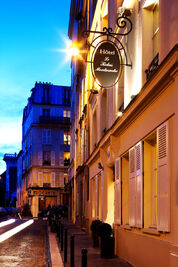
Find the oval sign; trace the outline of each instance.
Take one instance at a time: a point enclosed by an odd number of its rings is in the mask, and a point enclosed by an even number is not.
[[[119,75],[120,67],[120,60],[118,52],[115,45],[110,41],[104,41],[96,48],[96,52],[94,53],[93,68],[93,72],[94,76],[101,87],[110,87],[115,84]]]

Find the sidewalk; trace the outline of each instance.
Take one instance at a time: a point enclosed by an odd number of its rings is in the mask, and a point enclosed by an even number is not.
[[[65,266],[66,267],[70,267],[70,239],[71,235],[74,235],[74,266],[77,267],[81,267],[81,252],[82,248],[86,248],[88,252],[87,255],[87,267],[121,267],[132,267],[130,264],[117,257],[111,258],[109,259],[101,258],[100,253],[100,249],[98,248],[93,248],[92,245],[92,240],[91,236],[86,233],[79,228],[78,226],[63,219],[61,222],[64,226],[64,229],[68,229],[68,241],[67,258],[67,262],[64,263],[64,251],[61,251],[61,245],[59,242],[56,234],[50,232],[50,228],[49,231],[49,236],[51,240],[54,239],[53,240],[53,248],[51,247],[52,241],[51,241],[50,242],[52,267],[60,266],[61,267]],[[54,247],[56,246],[58,247],[56,251],[54,253]],[[60,254],[56,252],[59,250]],[[62,261],[61,263],[61,259],[62,257]]]

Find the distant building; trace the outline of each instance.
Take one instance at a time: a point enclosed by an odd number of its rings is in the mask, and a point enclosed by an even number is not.
[[[4,171],[0,176],[0,207],[5,207],[5,198],[6,184],[6,171]]]
[[[17,188],[17,155],[16,153],[12,154],[5,153],[4,156],[3,160],[6,162],[6,182],[5,199],[5,206],[11,206],[15,207],[16,206]]]
[[[46,209],[50,204],[50,206],[62,204],[67,204],[67,198],[65,190],[65,185],[68,181],[68,176],[67,172],[70,158],[70,108],[71,110],[70,99],[71,88],[66,86],[58,86],[47,83],[36,83],[34,88],[30,91],[32,92],[27,105],[24,109],[23,113],[22,132],[22,166],[23,170],[22,175],[22,197],[21,201],[30,205],[32,213],[34,217],[38,216],[39,211]]]
[[[22,190],[23,192],[22,188],[24,188],[24,184],[22,178],[22,151],[21,149],[17,156],[17,201],[16,205],[17,207],[21,207],[23,205],[22,194]]]

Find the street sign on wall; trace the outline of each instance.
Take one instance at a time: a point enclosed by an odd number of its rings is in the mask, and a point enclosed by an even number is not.
[[[108,41],[101,41],[95,49],[93,54],[92,67],[92,72],[95,79],[100,86],[105,88],[113,86],[117,81],[119,77],[120,70],[120,55],[117,47],[113,42],[108,40]]]

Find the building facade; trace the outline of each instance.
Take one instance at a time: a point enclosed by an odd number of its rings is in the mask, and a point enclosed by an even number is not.
[[[90,226],[92,220],[99,219],[112,225],[114,229],[115,241],[115,254],[136,266],[143,267],[158,266],[178,266],[178,233],[176,225],[178,225],[177,184],[177,165],[176,147],[178,110],[176,102],[178,90],[177,70],[178,40],[178,34],[175,29],[178,24],[177,14],[178,6],[177,1],[157,0],[150,1],[146,0],[134,1],[97,0],[99,1],[71,1],[71,10],[69,28],[69,37],[78,44],[80,51],[80,56],[72,59],[72,95],[75,99],[75,112],[71,135],[73,164],[71,168],[74,181],[73,198],[73,218],[82,225],[84,220]],[[117,48],[121,42],[125,49],[119,49],[122,62],[121,72],[118,81],[112,86],[98,86],[98,82],[92,72],[91,66],[96,47],[105,40],[103,36],[99,37],[97,32],[102,32],[104,27],[111,28],[117,35],[117,39],[111,39]],[[116,19],[122,17],[121,21],[130,20],[132,24],[132,29],[128,35],[123,35],[130,29],[122,27]],[[83,29],[92,31],[87,37],[82,35]],[[96,38],[95,48],[91,45]]]
[[[31,212],[34,217],[38,216],[39,212],[45,209],[50,205],[51,206],[62,204],[67,204],[67,195],[65,191],[65,185],[68,181],[68,176],[67,172],[70,158],[70,91],[70,87],[53,85],[49,83],[36,83],[34,88],[30,91],[32,92],[27,105],[24,109],[23,115],[22,132],[22,166],[23,170],[22,175],[22,202],[30,204]]]
[[[5,199],[6,185],[6,171],[4,171],[0,176],[0,207],[5,207]]]
[[[6,162],[6,182],[5,199],[5,206],[8,207],[16,207],[17,193],[17,155],[16,153],[12,154],[5,153],[4,156],[3,160]]]

